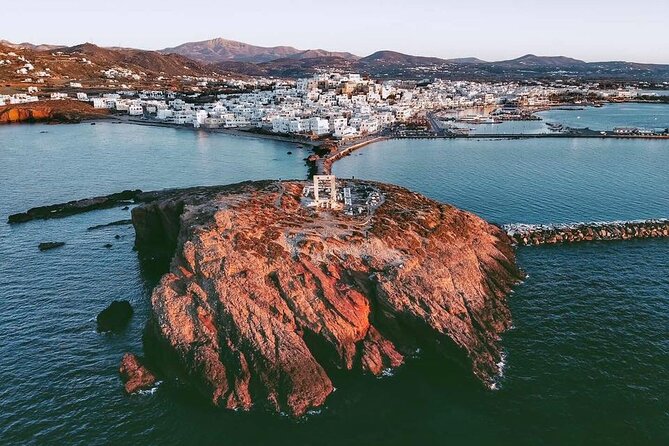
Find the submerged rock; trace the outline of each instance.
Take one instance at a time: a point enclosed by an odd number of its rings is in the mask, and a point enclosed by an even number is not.
[[[133,313],[132,305],[126,300],[121,300],[119,301],[114,301],[105,309],[98,314],[97,321],[98,330],[102,332],[107,331],[117,331],[123,329],[127,324]]]
[[[122,358],[119,369],[119,373],[123,382],[126,393],[131,394],[141,390],[146,390],[151,388],[156,384],[157,378],[150,370],[143,365],[141,360],[135,355],[131,353],[126,353]]]
[[[38,245],[38,249],[41,251],[44,251],[53,249],[64,246],[66,242],[43,242]]]
[[[115,226],[120,226],[131,225],[133,220],[125,219],[124,220],[120,220],[111,222],[110,223],[102,224],[97,225],[88,227],[89,232],[90,231],[105,228]]]
[[[392,185],[348,180],[348,186],[373,189],[384,197],[377,207],[356,217],[333,211],[315,211],[302,205],[303,182],[262,182],[186,191],[134,208],[132,214],[140,255],[153,257],[155,253],[172,256],[171,266],[152,293],[148,335],[160,351],[153,353],[165,369],[175,369],[214,404],[246,411],[256,404],[298,416],[324,403],[334,389],[331,369],[365,372],[376,375],[402,364],[408,355],[423,347],[435,348],[447,359],[465,364],[484,383],[490,385],[499,372],[500,354],[499,334],[512,324],[505,296],[520,277],[510,240],[504,231],[474,215]]]

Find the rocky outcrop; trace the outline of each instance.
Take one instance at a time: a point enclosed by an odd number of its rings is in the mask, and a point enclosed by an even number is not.
[[[35,108],[22,108],[12,107],[3,110],[0,114],[0,123],[4,124],[5,123],[32,122],[45,120],[49,119],[51,115],[51,110],[45,107]]]
[[[10,215],[8,218],[8,223],[22,223],[37,219],[47,219],[64,217],[87,212],[94,210],[104,209],[135,202],[139,200],[143,192],[139,190],[126,190],[121,192],[103,196],[71,201],[70,202],[32,208],[25,212]]]
[[[38,245],[38,249],[41,251],[45,251],[53,249],[64,246],[66,242],[43,242]]]
[[[254,405],[299,416],[324,403],[334,388],[331,370],[361,371],[376,375],[400,365],[419,348],[434,348],[449,359],[467,365],[482,382],[490,385],[499,371],[500,353],[499,334],[512,324],[505,296],[520,276],[509,239],[503,230],[468,213],[392,185],[354,182],[361,187],[368,185],[384,195],[383,203],[370,215],[350,216],[340,212],[317,212],[302,205],[302,182],[256,182],[216,188],[204,188],[174,193],[133,209],[137,249],[146,256],[158,251],[173,256],[171,266],[151,295],[151,316],[146,338],[153,340],[146,352],[161,370],[175,370],[213,403],[231,409],[249,410]]]
[[[70,100],[60,100],[56,101],[41,101],[32,103],[11,105],[0,107],[0,124],[27,122],[57,122],[61,123],[74,122],[78,122],[84,119],[91,119],[103,117],[107,115],[108,111],[93,108],[90,104],[78,101]]]
[[[532,246],[546,244],[574,243],[578,242],[624,240],[650,238],[669,237],[669,219],[620,221],[546,225],[538,225],[516,224],[503,226],[515,244],[523,246]]]
[[[131,394],[141,390],[146,390],[151,388],[156,384],[157,380],[156,376],[144,366],[142,362],[138,357],[131,353],[126,353],[123,357],[119,369],[119,373],[123,382],[126,393]]]
[[[131,304],[126,300],[122,300],[118,301],[114,301],[106,308],[97,315],[97,322],[98,330],[102,332],[107,331],[117,331],[125,328],[133,314],[133,310]]]

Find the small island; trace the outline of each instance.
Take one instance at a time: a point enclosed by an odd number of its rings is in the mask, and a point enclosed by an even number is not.
[[[177,376],[218,407],[247,410],[257,407],[298,416],[323,404],[334,389],[330,371],[337,370],[378,375],[403,364],[407,358],[423,348],[433,348],[447,359],[470,369],[484,384],[492,387],[500,371],[500,334],[512,324],[506,297],[522,275],[516,265],[511,240],[503,230],[471,214],[396,186],[366,181],[343,180],[328,176],[313,181],[264,181],[163,192],[132,210],[137,248],[141,257],[171,259],[170,267],[152,293],[150,318],[144,337],[146,362],[152,369],[121,367],[127,380],[151,384],[132,376],[134,369],[166,379]]]

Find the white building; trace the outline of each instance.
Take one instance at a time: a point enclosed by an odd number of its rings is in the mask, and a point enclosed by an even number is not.
[[[272,126],[272,131],[275,133],[289,133],[290,129],[289,122],[291,121],[285,117],[274,118],[271,122]]]
[[[289,125],[289,129],[290,133],[302,133],[308,131],[309,131],[309,122],[307,121],[303,121],[300,117],[290,120]]]
[[[39,97],[33,96],[26,94],[18,93],[9,97],[9,104],[15,104],[30,103],[39,101]]]
[[[138,116],[143,115],[144,111],[143,107],[141,105],[137,104],[133,104],[129,105],[128,110],[129,115],[134,116]]]
[[[194,127],[198,128],[204,124],[208,116],[208,112],[204,110],[199,110],[194,113],[193,122]]]
[[[160,120],[167,120],[172,118],[174,114],[174,111],[170,109],[158,109],[157,111],[156,118]]]
[[[97,97],[99,98],[93,98],[92,101],[94,108],[99,109],[109,109],[113,107],[114,105],[114,101],[111,101],[106,98],[102,97]]]
[[[330,126],[328,120],[317,117],[312,117],[309,121],[309,128],[312,133],[319,136],[327,134],[330,132]]]

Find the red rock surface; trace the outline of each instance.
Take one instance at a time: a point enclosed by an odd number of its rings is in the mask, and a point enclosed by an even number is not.
[[[93,108],[90,104],[78,101],[68,100],[58,100],[56,101],[41,101],[32,103],[12,105],[8,105],[0,108],[0,124],[27,122],[49,121],[62,122],[73,122],[85,119],[90,119],[107,115],[107,111]]]
[[[385,196],[385,201],[371,217],[354,217],[332,212],[315,212],[300,205],[303,182],[257,182],[228,187],[186,191],[136,208],[132,214],[140,253],[165,248],[176,249],[170,268],[153,292],[151,330],[188,378],[212,403],[229,408],[248,410],[255,404],[298,416],[324,403],[334,387],[327,370],[334,368],[380,374],[384,369],[401,366],[408,354],[425,345],[437,346],[445,355],[461,357],[484,383],[491,384],[497,372],[500,358],[499,333],[510,326],[510,316],[505,297],[519,277],[509,239],[503,231],[473,215],[394,186],[373,183]]]
[[[134,354],[130,353],[126,353],[123,357],[119,368],[119,372],[124,383],[125,390],[129,395],[140,390],[145,390],[151,388],[156,382],[156,376],[148,370]]]

